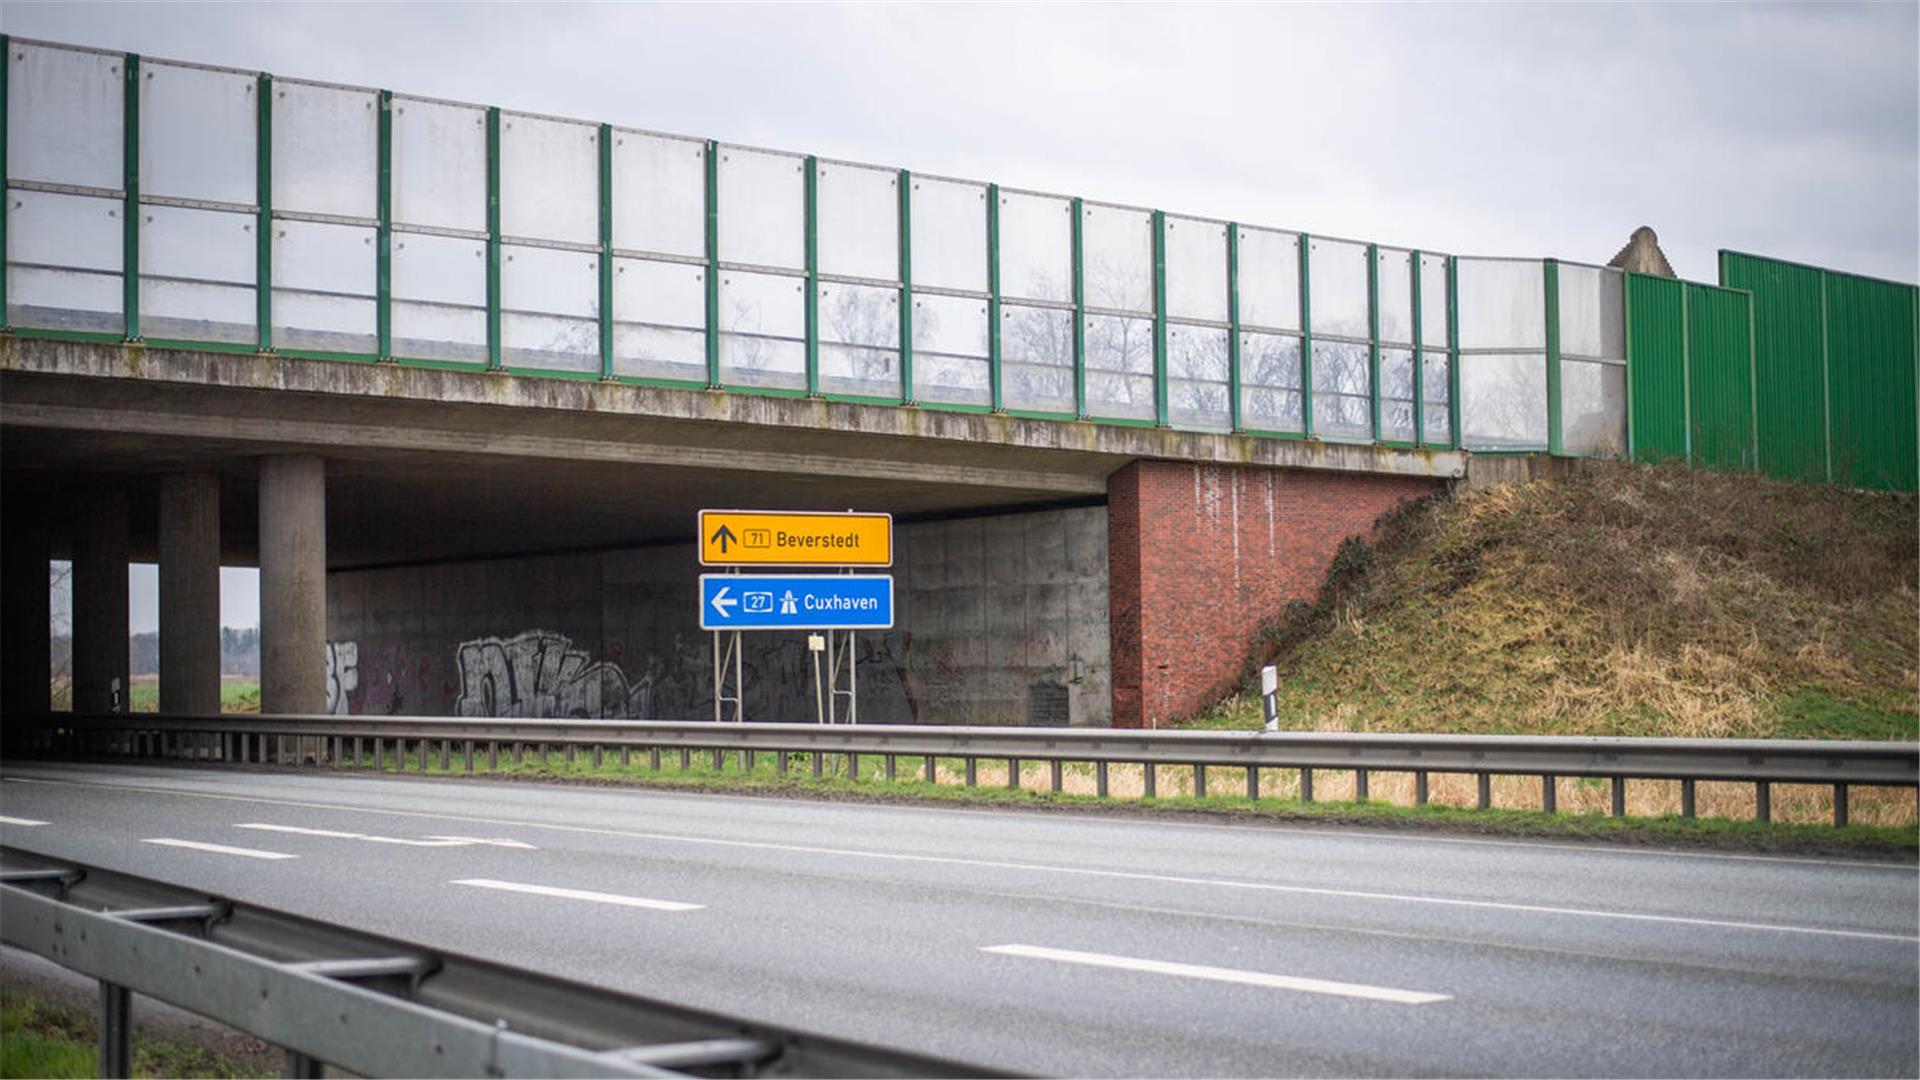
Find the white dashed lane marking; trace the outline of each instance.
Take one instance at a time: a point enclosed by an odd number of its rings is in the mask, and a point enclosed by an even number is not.
[[[299,858],[293,854],[171,838],[147,838],[143,843],[221,854],[265,860],[282,860]]]
[[[594,891],[488,879],[459,879],[450,884],[532,895],[674,912],[701,910],[705,905],[628,896]]]
[[[1017,944],[981,947],[986,953],[1138,972],[1409,1005],[1419,1005],[1451,1000],[1449,995],[1268,973]]]

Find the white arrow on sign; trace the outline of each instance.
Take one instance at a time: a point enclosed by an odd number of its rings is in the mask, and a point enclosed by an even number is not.
[[[724,586],[717,590],[710,602],[720,617],[727,618],[731,615],[729,608],[738,605],[739,601],[728,597],[728,587]]]

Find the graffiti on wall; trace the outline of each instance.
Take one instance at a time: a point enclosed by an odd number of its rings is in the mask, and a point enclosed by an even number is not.
[[[325,651],[326,673],[326,710],[331,715],[348,715],[350,711],[350,697],[359,685],[358,647],[356,642],[326,642]]]
[[[645,718],[651,714],[653,681],[651,673],[631,681],[618,663],[593,661],[589,653],[576,649],[570,637],[542,630],[531,630],[509,638],[483,638],[462,643],[456,652],[460,684],[457,711],[461,716],[541,718]]]

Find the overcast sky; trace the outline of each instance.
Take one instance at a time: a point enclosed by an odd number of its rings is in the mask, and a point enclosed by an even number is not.
[[[1657,5],[1101,6],[667,5],[43,4],[5,1],[0,14],[8,32],[781,148],[1431,250],[1606,261],[1636,225],[1653,225],[1682,276],[1714,281],[1717,248],[1737,248],[1914,282],[1920,213],[1920,7],[1914,5]]]

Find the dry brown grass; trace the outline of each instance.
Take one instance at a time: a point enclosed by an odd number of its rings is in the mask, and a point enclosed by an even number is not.
[[[1284,722],[1300,729],[1739,736],[1913,738],[1920,721],[1915,692],[1920,675],[1920,584],[1915,581],[1920,522],[1913,496],[1850,492],[1683,468],[1589,462],[1558,479],[1424,503],[1388,523],[1380,547],[1326,593],[1317,623],[1277,633]],[[1247,697],[1226,705],[1210,722],[1245,726],[1255,722],[1255,702]]]

